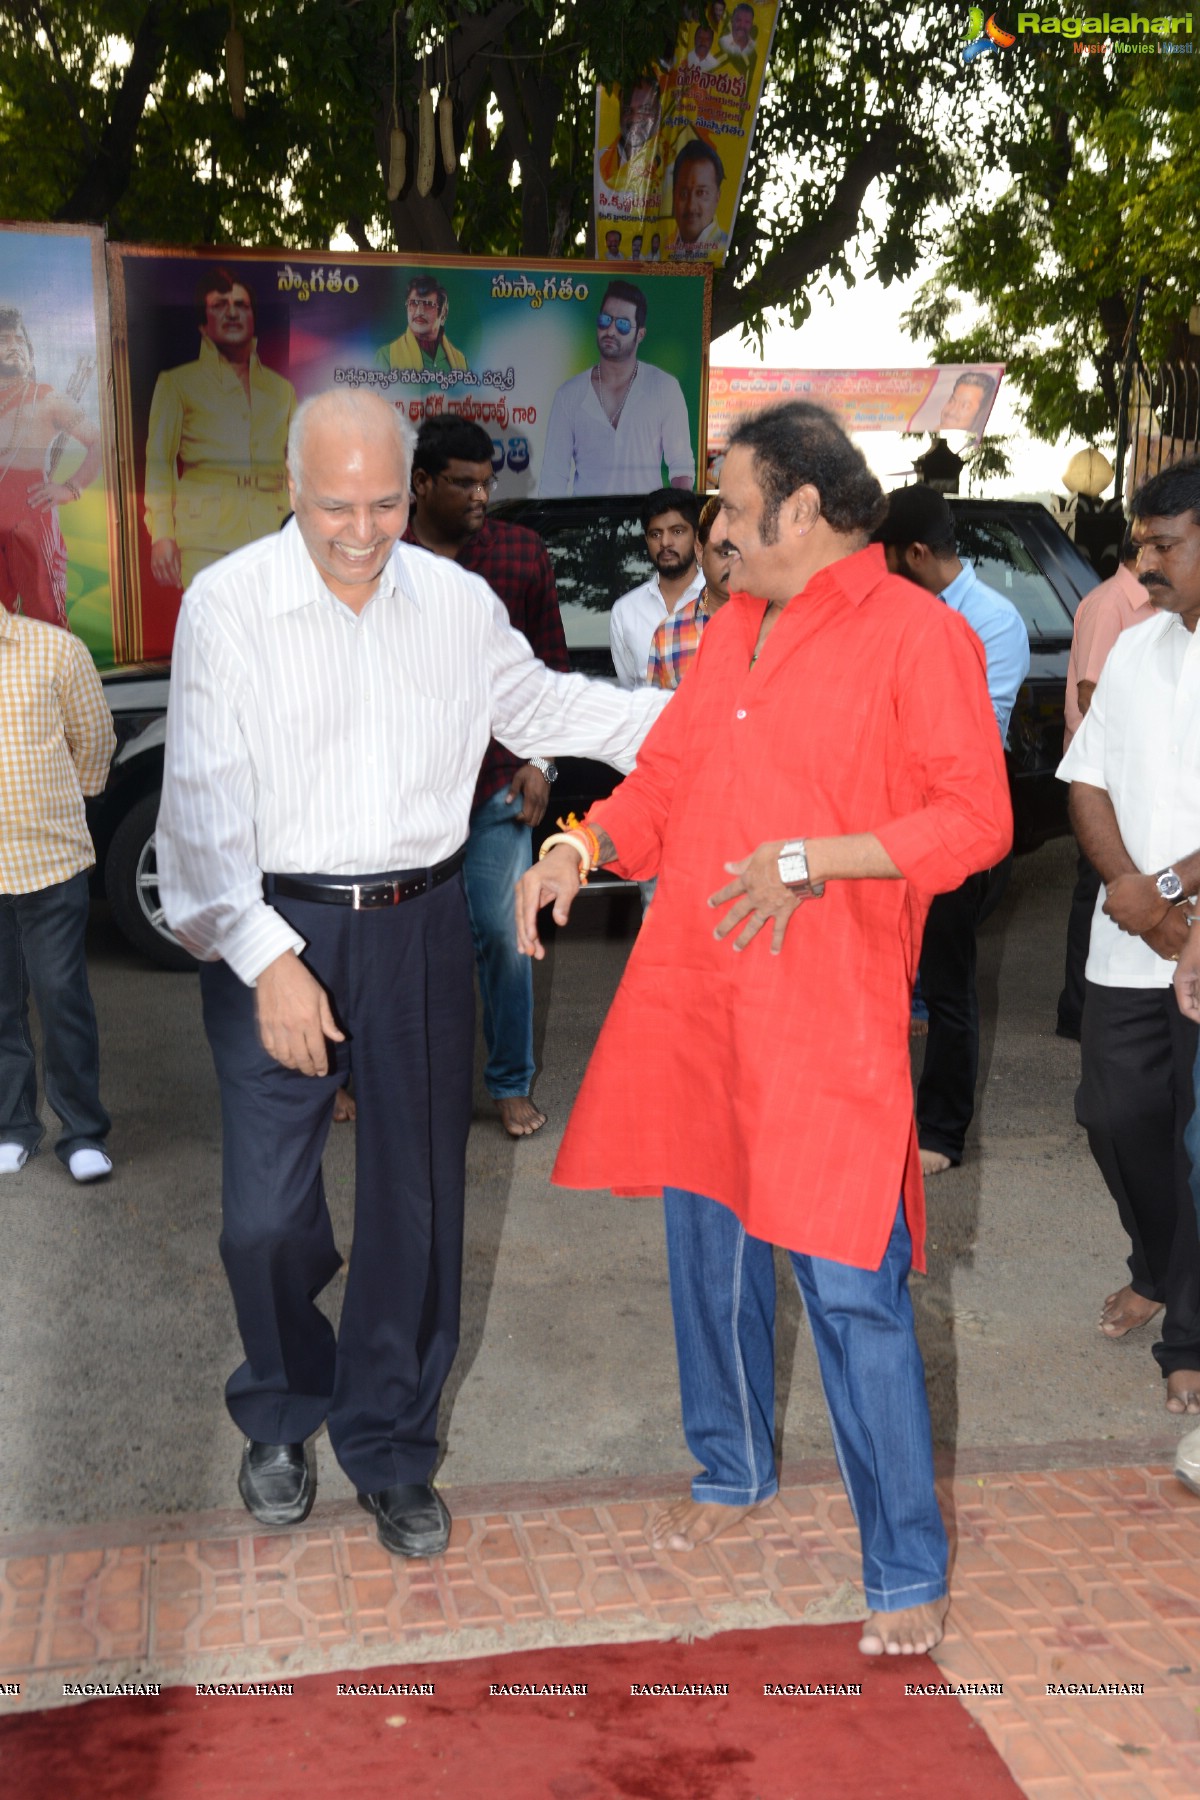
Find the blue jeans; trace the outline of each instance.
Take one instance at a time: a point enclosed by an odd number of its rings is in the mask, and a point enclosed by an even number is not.
[[[99,1099],[99,1048],[96,1021],[88,984],[85,941],[89,902],[87,874],[82,872],[64,882],[26,894],[0,894],[0,1142],[20,1143],[32,1154],[45,1133],[38,1115],[35,1055],[29,1026],[28,1001],[32,989],[41,1022],[46,1095],[63,1128],[54,1150],[64,1165],[76,1148],[104,1146],[111,1122]]]
[[[493,1098],[528,1096],[534,1078],[532,974],[531,960],[518,954],[516,942],[514,886],[532,862],[530,827],[513,822],[521,800],[506,801],[507,786],[483,803],[472,815],[464,871],[469,912],[482,1000],[483,1025],[487,1052],[484,1083]]]
[[[813,1334],[837,1457],[861,1536],[865,1594],[873,1611],[893,1611],[935,1600],[946,1592],[947,1542],[935,1495],[930,1419],[907,1285],[912,1246],[901,1205],[880,1270],[871,1271],[793,1252],[789,1256]],[[772,1497],[778,1486],[774,1453],[774,1363],[775,1275],[772,1245],[748,1235],[733,1212],[705,1196],[669,1187],[664,1190],[668,1257],[685,1435],[701,1470],[691,1486],[694,1500],[744,1506]]]

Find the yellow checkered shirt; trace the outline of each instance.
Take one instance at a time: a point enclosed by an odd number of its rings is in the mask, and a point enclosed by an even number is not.
[[[61,883],[93,865],[95,856],[85,817],[84,797],[103,789],[116,740],[112,720],[92,658],[80,640],[64,629],[9,613],[0,605],[0,894],[24,894]]]

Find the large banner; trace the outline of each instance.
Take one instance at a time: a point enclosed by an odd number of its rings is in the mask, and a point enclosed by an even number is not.
[[[708,5],[683,5],[674,53],[623,89],[600,89],[597,93],[595,164],[596,255],[608,261],[688,261],[722,265],[733,230],[778,10],[776,0],[729,5],[713,0]]]
[[[711,455],[726,448],[730,431],[741,417],[786,400],[802,399],[819,403],[835,414],[848,431],[881,431],[967,435],[977,441],[984,433],[1006,365],[1001,363],[879,370],[812,370],[717,367],[710,372],[707,445]]]
[[[113,599],[118,557],[109,329],[102,231],[90,227],[0,223],[0,528],[0,601],[8,610],[71,628],[87,643],[98,665],[109,666],[125,653],[123,621]]]
[[[297,402],[336,385],[383,394],[413,422],[446,413],[476,419],[491,435],[498,496],[641,493],[672,481],[693,486],[704,442],[710,273],[702,267],[638,271],[634,280],[590,263],[474,261],[358,254],[176,251],[109,246],[119,437],[122,458],[126,588],[139,629],[134,655],[168,654],[183,587],[209,562],[280,525],[289,510],[284,458],[288,426]]]

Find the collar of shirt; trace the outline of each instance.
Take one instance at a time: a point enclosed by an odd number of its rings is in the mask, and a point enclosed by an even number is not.
[[[1150,594],[1125,563],[1119,563],[1113,578],[1122,595],[1134,610],[1150,604]]]
[[[482,551],[487,551],[495,534],[491,521],[485,517],[483,524],[477,532],[472,533],[463,542],[452,560],[459,561],[463,550],[469,545]],[[410,513],[409,520],[399,542],[425,551],[429,554],[437,554],[422,543],[414,529],[415,507]]]
[[[788,601],[787,606],[800,594],[820,599],[827,591],[836,591],[856,607],[886,579],[902,581],[903,577],[890,577],[882,546],[873,544],[840,558],[816,571],[801,590]],[[760,608],[766,603],[744,590],[731,590],[730,600],[742,607]]]
[[[969,559],[961,558],[962,566],[959,573],[940,593],[940,598],[955,611],[960,611],[968,595],[974,586],[980,584]]]
[[[671,606],[662,593],[659,573],[656,569],[644,586],[644,591],[663,607],[665,614],[669,617],[697,595],[702,590],[704,583],[703,573],[697,565],[686,589]]]
[[[328,587],[308,551],[294,516],[279,532],[271,574],[270,589],[266,609],[270,616],[279,616],[313,604],[331,604],[354,616]],[[400,545],[395,545],[376,585],[371,599],[385,598],[399,590],[419,609],[419,600],[413,588],[403,580]]]
[[[222,356],[211,340],[206,337],[201,337],[198,361],[222,383],[234,382],[241,385],[235,369],[228,359]],[[255,376],[261,366],[257,351],[257,339],[253,339],[249,363],[251,379]]]

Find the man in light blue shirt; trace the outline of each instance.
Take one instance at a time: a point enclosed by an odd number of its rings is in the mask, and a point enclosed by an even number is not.
[[[976,987],[976,928],[988,890],[999,870],[974,875],[953,892],[936,896],[929,911],[919,965],[921,993],[930,1014],[925,1059],[917,1091],[916,1110],[922,1167],[928,1176],[961,1163],[966,1133],[973,1115],[978,1063],[978,1005]],[[971,564],[958,557],[953,516],[944,495],[929,486],[913,485],[891,493],[888,514],[874,536],[883,546],[888,568],[936,595],[966,620],[984,648],[988,690],[1003,743],[1018,692],[1029,671],[1030,652],[1027,628],[1013,603],[978,579]]]

